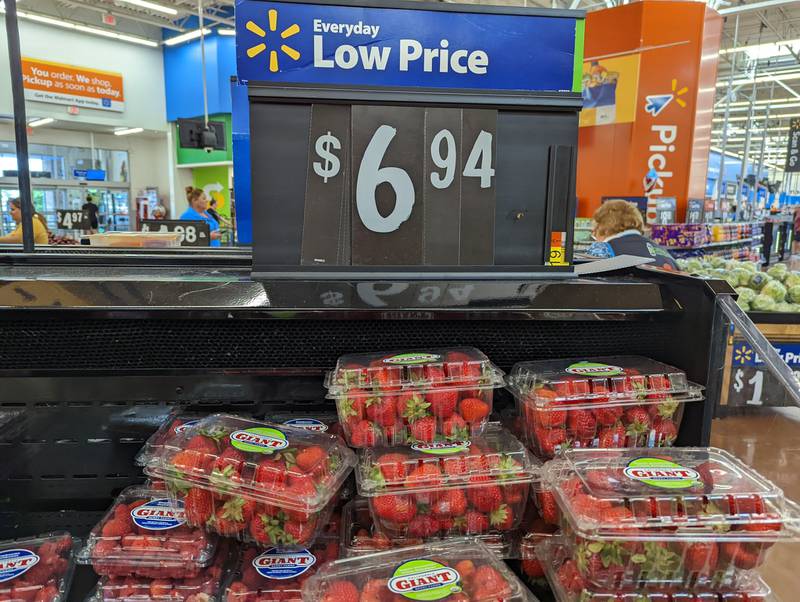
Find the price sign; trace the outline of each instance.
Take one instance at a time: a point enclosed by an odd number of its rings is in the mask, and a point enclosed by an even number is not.
[[[83,230],[91,228],[91,222],[88,213],[81,210],[56,210],[57,226],[59,229],[74,230]]]
[[[735,341],[732,350],[732,364],[727,395],[727,406],[782,406],[793,405],[783,384],[767,370],[753,348],[746,341]],[[774,345],[779,354],[794,371],[796,378],[800,379],[800,343],[792,342],[775,342]]]
[[[200,247],[210,245],[210,231],[208,223],[201,221],[173,220],[141,220],[141,232],[172,232],[179,233],[181,246]]]
[[[789,173],[800,172],[800,119],[796,118],[791,118],[788,136],[786,161],[785,168],[785,172]]]

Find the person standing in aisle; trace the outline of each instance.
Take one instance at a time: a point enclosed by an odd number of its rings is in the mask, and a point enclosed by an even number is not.
[[[14,198],[9,200],[9,212],[12,218],[17,225],[14,231],[7,235],[0,237],[0,244],[21,244],[23,240],[22,225],[21,202],[19,198]],[[32,220],[34,236],[34,244],[39,245],[43,245],[48,244],[49,238],[49,232],[44,217],[37,213],[35,213]]]
[[[651,265],[669,270],[679,270],[676,262],[666,249],[644,236],[644,221],[638,208],[632,203],[619,199],[614,199],[603,203],[595,212],[593,216],[594,226],[592,232],[592,236],[596,242],[592,244],[586,253],[595,257],[606,258],[621,255],[629,255],[650,258],[655,260]]]
[[[186,189],[187,202],[189,206],[181,215],[179,219],[183,220],[202,221],[208,223],[210,234],[210,247],[217,247],[221,246],[219,224],[208,212],[208,198],[202,189],[189,186]]]
[[[85,233],[94,234],[98,233],[99,225],[99,221],[98,217],[99,213],[99,208],[93,201],[91,194],[86,194],[86,202],[82,205],[81,210],[88,215],[90,228]]]

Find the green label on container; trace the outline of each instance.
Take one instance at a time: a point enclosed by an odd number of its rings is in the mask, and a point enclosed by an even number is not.
[[[437,354],[423,353],[405,353],[383,359],[383,363],[387,364],[406,365],[424,364],[425,363],[440,361],[441,360],[441,356]]]
[[[460,574],[454,569],[436,561],[421,559],[416,559],[401,564],[387,583],[390,591],[412,600],[423,601],[441,600],[461,591],[460,583]]]
[[[242,451],[254,453],[271,453],[288,447],[289,443],[284,433],[276,429],[268,427],[257,427],[255,428],[234,431],[230,434],[230,438],[232,446]]]
[[[429,443],[416,443],[411,446],[412,449],[424,453],[434,455],[449,455],[468,451],[471,445],[471,441],[468,440],[464,441],[439,442]]]
[[[614,376],[623,374],[623,369],[617,366],[594,362],[583,361],[572,364],[566,368],[566,372],[574,375],[591,376],[603,377],[608,376]]]
[[[624,474],[630,479],[642,482],[650,486],[667,489],[679,489],[692,487],[701,482],[700,474],[693,469],[685,467],[671,461],[659,458],[642,457],[631,461],[624,470]]]

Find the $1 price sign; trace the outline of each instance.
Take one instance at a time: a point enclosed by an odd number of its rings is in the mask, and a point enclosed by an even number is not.
[[[487,110],[362,106],[344,107],[315,104],[312,114],[302,258],[303,263],[395,264],[400,265],[433,264],[489,265],[493,262],[495,187],[496,111]]]
[[[166,220],[141,220],[141,232],[174,232],[180,234],[180,242],[181,246],[209,246],[210,238],[210,231],[207,223],[200,221]]]

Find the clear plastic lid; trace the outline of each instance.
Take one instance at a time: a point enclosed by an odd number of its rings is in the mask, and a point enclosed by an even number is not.
[[[180,410],[171,413],[161,426],[146,442],[135,458],[136,464],[144,467],[162,445],[179,436],[196,425],[196,424],[208,414],[196,412],[188,412]]]
[[[226,543],[220,545],[210,565],[202,569],[198,575],[192,578],[176,579],[162,578],[154,579],[139,577],[101,577],[87,600],[92,602],[115,601],[148,602],[207,602],[219,599],[219,595],[231,569],[231,563],[234,555],[230,546]]]
[[[168,576],[173,577],[192,576],[212,561],[217,544],[217,538],[201,529],[187,526],[183,504],[166,499],[164,491],[142,486],[132,486],[123,490],[100,522],[91,530],[85,546],[77,555],[77,561],[82,564],[93,564],[99,574],[138,574],[142,572],[151,577]]]
[[[336,493],[355,464],[355,454],[336,436],[223,414],[216,414],[204,418],[195,426],[164,445],[145,467],[145,474],[186,486],[199,487],[221,495],[242,497],[257,502],[311,513],[321,510]]]
[[[236,568],[226,587],[225,599],[230,602],[250,600],[280,600],[286,602],[302,602],[302,584],[325,563],[339,559],[339,544],[337,540],[329,537],[321,537],[309,549],[293,550],[282,550],[278,548],[260,548],[253,546],[246,546],[241,550]]]
[[[501,387],[504,383],[504,373],[498,368],[479,350],[469,347],[455,347],[443,349],[426,349],[407,351],[351,354],[340,357],[334,370],[327,374],[325,385],[329,390],[329,397],[334,398],[347,394],[361,394],[372,397],[390,395],[396,395],[399,390],[410,389],[423,392],[433,389],[483,390]]]
[[[474,437],[469,440],[414,444],[410,447],[393,447],[365,449],[360,455],[356,475],[358,491],[362,496],[369,497],[416,492],[440,491],[452,488],[485,487],[488,481],[495,481],[501,485],[512,485],[531,482],[539,477],[541,465],[511,433],[496,424],[490,424],[483,435]]]
[[[651,589],[628,589],[617,587],[609,589],[595,587],[585,581],[580,575],[574,560],[572,559],[567,546],[556,538],[552,538],[541,543],[536,549],[537,554],[557,602],[766,602],[770,597],[771,591],[765,582],[752,571],[743,577],[735,589],[706,590],[702,589],[689,591],[673,588],[668,591],[659,591]]]
[[[74,570],[73,553],[79,542],[66,532],[55,532],[39,536],[0,541],[0,600],[23,601],[59,602],[66,599]]]
[[[503,562],[496,557],[484,543],[473,539],[453,539],[446,541],[391,550],[366,556],[344,559],[327,564],[305,582],[302,593],[304,602],[318,602],[322,600],[365,600],[393,599],[392,594],[398,595],[398,599],[423,600],[469,600],[473,602],[495,602],[501,599],[505,602],[536,602],[535,598]]]
[[[702,399],[702,387],[688,381],[684,372],[666,364],[640,356],[607,356],[609,357],[574,358],[515,363],[508,380],[508,388],[514,395],[543,409],[551,409],[553,402],[564,402],[576,407],[583,402],[589,407],[596,407],[599,402],[611,405],[625,405],[633,403],[661,403],[669,398],[676,402]]]
[[[724,450],[713,448],[631,449],[576,449],[563,452],[563,456],[546,463],[542,477],[544,486],[552,490],[568,526],[580,537],[595,539],[682,540],[689,539],[769,541],[800,540],[800,507],[784,497],[782,490]]]
[[[423,540],[419,538],[393,539],[376,529],[371,514],[368,499],[357,497],[345,505],[342,511],[341,536],[340,543],[341,555],[345,558],[360,556],[383,551],[397,547],[404,547],[423,544]]]

